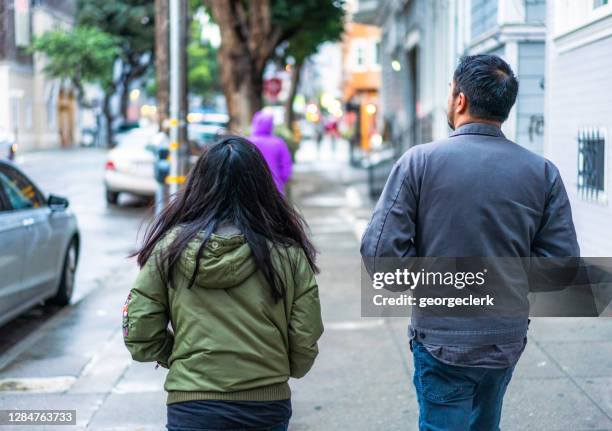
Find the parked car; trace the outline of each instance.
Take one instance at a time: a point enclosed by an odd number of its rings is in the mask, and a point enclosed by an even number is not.
[[[188,114],[188,119],[189,123],[216,126],[220,128],[227,128],[229,121],[229,116],[228,114],[213,112],[193,112]]]
[[[15,165],[9,161],[0,159],[0,326],[38,303],[48,300],[59,305],[67,305],[72,295],[79,253],[80,236],[75,216],[68,208],[68,199],[53,195],[45,196],[35,184]]]
[[[218,125],[194,123],[190,123],[188,126],[188,139],[191,145],[193,155],[195,149],[199,153],[200,151],[208,145],[212,144],[219,135],[225,133],[225,128]]]
[[[154,165],[158,143],[157,131],[153,128],[136,128],[116,136],[117,145],[109,152],[105,166],[105,174],[104,179],[107,203],[114,205],[118,203],[120,193],[128,193],[139,196],[146,197],[154,196],[158,186],[154,176]]]

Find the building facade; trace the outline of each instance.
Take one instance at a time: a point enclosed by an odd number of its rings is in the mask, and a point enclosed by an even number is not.
[[[77,109],[75,99],[69,87],[56,80],[48,79],[43,72],[44,60],[41,56],[29,54],[27,49],[33,37],[56,27],[71,27],[75,11],[75,0],[0,0],[0,129],[13,134],[20,151],[73,145],[77,138]]]
[[[577,232],[584,256],[609,256],[612,252],[612,208],[610,204],[612,193],[612,160],[610,155],[612,135],[612,82],[609,76],[612,69],[612,0],[379,0],[368,14],[362,14],[363,20],[376,23],[382,28],[381,49],[382,84],[381,89],[381,119],[392,124],[395,140],[402,143],[401,152],[409,146],[445,137],[449,131],[446,125],[446,97],[453,70],[461,55],[491,53],[503,57],[514,69],[520,82],[517,102],[503,128],[506,135],[519,144],[550,159],[558,166],[571,200]]]
[[[544,143],[545,54],[546,30],[546,0],[472,0],[463,2],[461,19],[467,28],[462,52],[472,54],[490,53],[498,55],[506,60],[516,73],[520,83],[517,102],[503,128],[508,137],[521,145],[542,155]]]
[[[379,92],[381,84],[381,57],[380,53],[381,31],[377,26],[356,22],[351,19],[346,23],[342,43],[342,101],[345,106],[353,106],[356,111],[354,115],[344,116],[349,128],[359,128],[360,146],[366,152],[370,150],[373,136],[378,134],[376,116],[379,103]],[[354,10],[349,10],[351,17]]]
[[[441,138],[449,133],[446,118],[448,84],[458,60],[462,55],[488,53],[499,55],[507,60],[515,70],[521,82],[519,101],[503,128],[507,136],[535,152],[542,153],[544,134],[544,87],[546,23],[546,0],[381,0],[376,3],[375,13],[363,14],[363,21],[376,23],[382,30],[381,55],[382,73],[381,108],[382,120],[393,126],[393,138],[405,147]],[[361,2],[370,5],[371,1]]]
[[[612,256],[612,208],[610,204],[612,188],[611,152],[612,126],[612,82],[609,77],[612,66],[612,0],[556,0],[549,2],[547,15],[548,19],[546,93],[546,122],[544,155],[556,164],[560,171],[571,201],[575,223],[583,256]]]
[[[455,64],[456,54],[454,23],[457,4],[453,1],[431,0],[383,0],[378,2],[375,15],[368,17],[382,29],[381,46],[381,65],[382,73],[380,121],[384,123],[384,129],[388,131],[385,136],[401,149],[445,136],[448,131],[446,116],[446,105],[449,77]]]

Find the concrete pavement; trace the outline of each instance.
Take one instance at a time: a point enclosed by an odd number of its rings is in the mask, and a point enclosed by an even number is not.
[[[366,200],[364,187],[365,173],[348,169],[343,157],[334,157],[327,148],[319,156],[308,143],[299,155],[293,197],[309,223],[320,254],[319,261],[321,272],[318,278],[326,330],[320,344],[320,355],[311,373],[303,379],[292,382],[294,415],[290,427],[291,431],[320,430],[417,430],[417,405],[411,381],[413,368],[406,335],[407,320],[403,319],[360,319],[358,239],[371,212],[371,203]],[[117,258],[115,264],[99,281],[97,286],[76,305],[58,313],[31,336],[20,354],[0,372],[0,408],[77,408],[78,427],[48,427],[52,429],[133,430],[162,430],[165,423],[165,395],[162,388],[165,371],[150,364],[132,363],[123,345],[120,332],[120,309],[136,272],[133,262]],[[528,346],[510,384],[504,410],[502,430],[612,430],[612,319],[569,319],[533,319]],[[340,145],[338,154],[346,154]],[[23,390],[14,392],[15,384]]]

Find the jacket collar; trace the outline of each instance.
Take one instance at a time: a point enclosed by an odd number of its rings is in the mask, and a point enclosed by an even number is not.
[[[505,136],[501,130],[501,129],[493,125],[482,123],[475,122],[462,125],[450,134],[451,137],[462,135],[483,135],[497,137],[501,137],[505,138]]]

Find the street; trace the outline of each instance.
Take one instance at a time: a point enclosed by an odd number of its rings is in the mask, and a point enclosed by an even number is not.
[[[120,208],[108,208],[103,199],[102,177],[105,152],[98,150],[69,150],[26,154],[18,163],[44,189],[68,197],[79,222],[83,244],[73,305],[61,310],[38,308],[2,328],[0,360],[0,404],[3,409],[77,409],[77,427],[52,426],[48,429],[135,430],[162,430],[165,424],[164,370],[149,363],[133,363],[121,339],[121,307],[137,271],[134,260],[125,258],[137,244],[138,232],[148,211],[148,204],[127,199]],[[290,430],[416,430],[418,411],[412,380],[413,365],[406,334],[407,319],[360,319],[359,266],[359,239],[373,207],[366,194],[365,173],[349,168],[344,157],[335,157],[324,144],[322,157],[317,156],[313,143],[307,140],[300,151],[293,183],[292,197],[308,221],[318,250],[321,272],[318,278],[325,325],[319,356],[312,371],[304,379],[291,381],[293,412]],[[503,430],[612,430],[612,319],[543,318],[532,319],[527,350],[521,358],[509,387],[502,419]],[[338,154],[345,154],[345,147],[339,146]],[[1,429],[24,429],[18,426]]]

